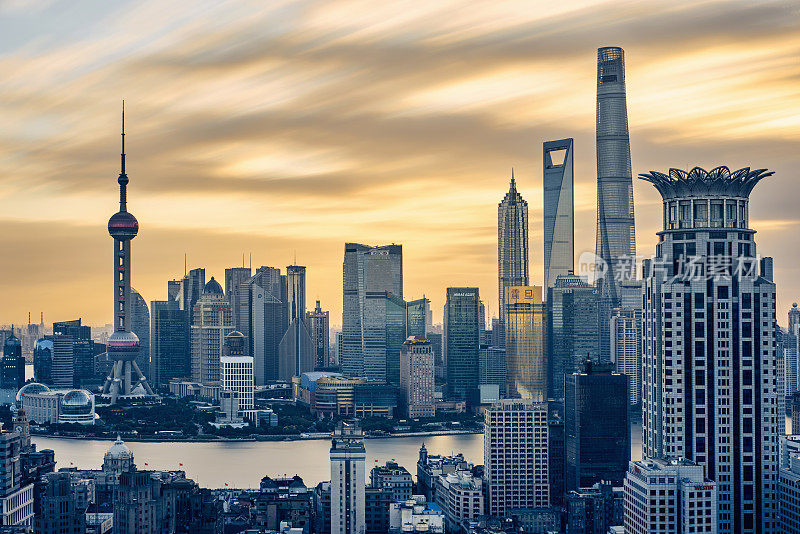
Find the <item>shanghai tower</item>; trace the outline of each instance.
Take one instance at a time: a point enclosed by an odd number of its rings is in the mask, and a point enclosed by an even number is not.
[[[597,165],[597,219],[596,252],[598,264],[604,261],[607,268],[605,275],[599,281],[600,294],[613,306],[618,306],[620,299],[619,281],[633,276],[636,247],[630,148],[627,115],[624,62],[624,51],[619,47],[605,47],[598,49],[597,77],[596,145]]]
[[[123,106],[122,131],[121,170],[118,180],[120,191],[119,211],[112,216],[108,223],[108,230],[114,241],[113,267],[114,333],[107,339],[107,350],[109,358],[113,363],[111,371],[104,384],[103,394],[111,394],[111,404],[115,404],[119,396],[141,396],[145,394],[153,395],[153,392],[135,361],[140,349],[140,341],[136,334],[131,331],[132,304],[131,293],[131,241],[138,233],[138,221],[127,209],[126,197],[128,180],[125,169],[124,107]]]

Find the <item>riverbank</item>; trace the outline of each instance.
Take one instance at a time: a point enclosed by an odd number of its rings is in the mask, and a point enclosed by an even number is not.
[[[123,440],[127,442],[156,443],[233,443],[266,442],[306,441],[323,440],[331,440],[332,433],[322,433],[287,435],[258,435],[234,438],[214,436],[197,436],[181,438],[166,436],[138,436],[121,433]],[[400,438],[406,438],[460,435],[483,434],[483,430],[476,430],[459,429],[457,430],[448,430],[409,432],[386,434],[371,434],[363,436],[366,440]],[[95,441],[108,441],[112,442],[117,438],[116,434],[111,433],[105,436],[88,436],[45,433],[32,431],[30,435],[38,437],[57,439]]]

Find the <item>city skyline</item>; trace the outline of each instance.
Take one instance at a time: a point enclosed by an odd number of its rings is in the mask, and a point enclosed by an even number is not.
[[[171,27],[153,24],[154,5],[87,8],[62,4],[4,5],[0,61],[12,75],[0,84],[0,102],[9,132],[0,139],[0,244],[3,248],[0,323],[24,324],[26,313],[44,311],[46,323],[82,317],[87,324],[110,324],[106,222],[117,191],[109,176],[116,170],[118,106],[127,99],[129,171],[137,192],[129,204],[144,228],[137,240],[133,284],[147,302],[166,298],[164,280],[181,277],[185,251],[191,267],[202,267],[217,278],[252,251],[254,264],[284,268],[296,261],[308,266],[308,300],[320,299],[334,326],[341,323],[341,247],[344,242],[403,243],[405,293],[429,297],[438,323],[447,286],[480,287],[490,317],[497,314],[494,206],[507,188],[508,171],[513,165],[519,190],[531,205],[531,284],[542,284],[541,141],[563,137],[575,137],[576,254],[595,249],[594,102],[595,48],[611,44],[624,47],[633,174],[676,166],[768,167],[777,174],[753,196],[751,224],[762,248],[775,257],[779,323],[799,292],[792,241],[797,194],[790,184],[798,161],[792,145],[798,139],[800,101],[793,91],[798,24],[791,7],[772,2],[755,6],[735,2],[668,7],[626,4],[618,8],[586,5],[572,10],[521,9],[505,4],[443,18],[441,3],[403,16],[389,5],[374,9],[360,27],[352,19],[353,3],[335,2],[294,8],[284,5],[255,14],[245,5],[164,13]],[[638,253],[651,255],[660,223],[657,192],[634,180]],[[267,36],[253,33],[266,20],[283,20]],[[59,258],[60,277],[52,277],[52,257]],[[39,21],[54,32],[42,38]],[[547,51],[558,43],[558,63]],[[683,45],[678,50],[667,45],[678,37]],[[591,21],[578,35],[576,23]]]

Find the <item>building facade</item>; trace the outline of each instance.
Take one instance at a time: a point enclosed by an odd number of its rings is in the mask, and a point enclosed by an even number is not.
[[[636,253],[634,207],[626,97],[624,51],[618,47],[604,47],[597,50],[597,105],[596,128],[597,182],[597,231],[596,254],[608,273],[599,280],[600,294],[609,304],[608,309],[620,306],[619,280],[633,277],[633,265],[631,261]]]
[[[514,398],[528,398],[538,402],[544,402],[548,399],[547,382],[546,315],[541,286],[506,287],[505,308],[505,332],[506,396]]]
[[[447,393],[449,398],[467,401],[477,395],[479,370],[478,365],[480,344],[479,319],[479,307],[480,301],[478,288],[458,287],[447,288],[444,318],[444,335],[445,357],[447,369]]]
[[[574,373],[565,377],[565,441],[566,463],[566,491],[577,490],[605,480],[619,487],[624,479],[630,457],[630,425],[628,395],[628,376],[612,372],[612,366],[607,364],[593,364],[589,362],[582,373]]]
[[[193,311],[193,319],[191,327],[191,357],[192,361],[191,376],[192,380],[207,386],[219,386],[220,368],[220,361],[226,336],[234,331],[232,312],[230,304],[225,296],[220,284],[212,277],[205,286],[202,295],[195,304]]]
[[[435,397],[434,354],[429,340],[415,336],[410,336],[403,345],[400,355],[400,386],[404,392],[406,410],[408,418],[435,417]]]
[[[254,384],[253,357],[247,354],[247,343],[244,335],[236,330],[227,335],[224,343],[223,354],[220,361],[220,390],[237,392],[240,415],[245,415],[254,409]]]
[[[732,172],[725,166],[708,171],[696,168],[688,172],[671,168],[669,175],[653,172],[641,176],[659,189],[663,199],[663,225],[654,259],[644,268],[643,353],[643,454],[651,459],[666,456],[687,458],[705,467],[708,477],[717,482],[719,533],[773,533],[778,528],[777,505],[778,426],[777,379],[775,337],[775,285],[771,279],[771,258],[757,259],[754,233],[748,224],[748,198],[757,181],[772,173],[747,168]]]
[[[366,529],[365,516],[365,451],[362,432],[357,423],[339,422],[333,437],[330,451],[331,465],[331,534],[365,534]]]
[[[557,276],[570,274],[574,268],[574,187],[573,138],[554,140],[543,143],[543,179],[544,201],[543,211],[544,237],[544,288],[554,287]]]
[[[490,515],[501,516],[506,515],[512,510],[550,507],[548,444],[548,409],[546,403],[539,403],[529,399],[504,399],[485,410],[484,443],[484,465],[488,499],[487,511]]]
[[[319,300],[317,299],[315,309],[306,313],[306,322],[311,337],[314,355],[315,368],[322,368],[334,365],[330,349],[330,322],[329,311],[322,311]]]
[[[505,299],[507,286],[529,286],[529,243],[528,204],[519,193],[516,188],[516,182],[512,171],[512,175],[508,192],[498,206],[498,290],[499,302],[498,306],[500,321],[499,326],[502,344],[506,341],[503,332],[503,323],[505,316]]]
[[[629,405],[638,406],[641,402],[641,389],[642,385],[641,372],[642,341],[641,337],[642,317],[641,309],[631,308],[613,308],[610,320],[611,361],[614,365],[617,372],[628,376],[629,392]]]
[[[188,318],[186,310],[181,309],[177,300],[172,299],[164,301],[151,301],[151,342],[150,346],[151,362],[150,378],[154,387],[158,388],[165,386],[173,379],[188,379],[191,375],[191,360]]]

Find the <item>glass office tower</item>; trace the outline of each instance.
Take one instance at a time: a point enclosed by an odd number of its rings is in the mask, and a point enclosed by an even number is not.
[[[545,307],[542,296],[542,286],[527,286],[515,287],[506,287],[506,321],[506,392],[508,397],[532,399],[536,402],[544,402],[548,399],[547,384],[547,360],[545,346]]]
[[[574,181],[573,158],[573,138],[544,142],[543,147],[544,228],[544,288],[555,286],[556,276],[569,274],[574,268]]]
[[[447,288],[444,319],[445,337],[445,356],[447,368],[447,391],[449,398],[470,401],[474,401],[477,394],[479,379],[479,308],[480,300],[478,288],[461,287]]]

